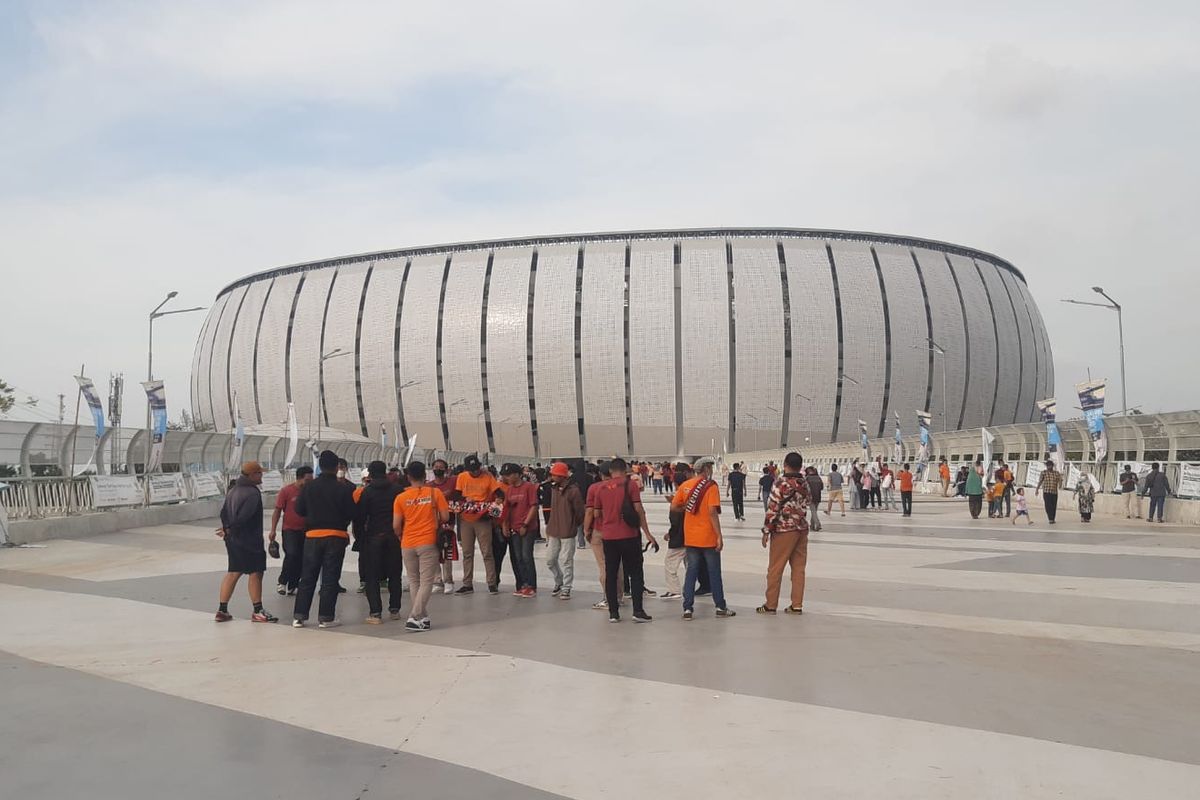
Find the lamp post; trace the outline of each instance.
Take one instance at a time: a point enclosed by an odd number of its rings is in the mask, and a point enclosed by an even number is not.
[[[154,321],[161,317],[204,310],[204,306],[185,309],[166,311],[161,310],[169,301],[177,296],[178,292],[170,291],[164,300],[157,305],[149,314],[148,323],[148,361],[147,382],[153,381],[153,337]],[[151,453],[151,441],[153,436],[150,404],[147,398],[146,423],[146,441],[144,451],[143,478],[144,486],[144,504],[148,506],[150,501],[149,468]]]
[[[321,386],[320,390],[318,416],[317,442],[320,443],[321,439],[323,418],[325,411],[325,406],[323,386],[323,365],[327,360],[345,355],[350,355],[350,353],[342,350],[341,348],[335,348],[329,352],[321,355],[319,361],[319,371],[322,377],[320,382]]]
[[[1122,306],[1107,294],[1101,286],[1093,286],[1092,290],[1106,299],[1108,303],[1100,303],[1070,299],[1063,299],[1062,302],[1078,305],[1083,305],[1104,308],[1116,311],[1118,323],[1121,382],[1122,402],[1122,415],[1128,415],[1126,387],[1125,351],[1123,337],[1123,323]]]
[[[806,419],[808,426],[807,430],[811,433],[812,411],[812,398],[801,393],[795,393],[792,398],[805,400],[809,404]],[[782,443],[785,448],[788,444],[787,439],[790,432],[785,433],[785,441]],[[809,437],[805,437],[805,442],[809,441]]]
[[[946,349],[931,338],[927,337],[927,344],[924,348],[918,345],[913,345],[913,349],[932,351],[934,355],[942,357],[941,365],[942,369],[942,386],[943,390],[942,401],[943,432],[947,432],[948,406],[946,368]]]

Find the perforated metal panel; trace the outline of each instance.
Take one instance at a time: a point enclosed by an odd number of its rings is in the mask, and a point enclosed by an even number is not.
[[[396,401],[395,358],[395,329],[400,292],[406,259],[389,259],[375,264],[363,312],[363,324],[360,342],[360,374],[364,412],[369,433],[373,438],[377,437],[380,423],[386,424],[389,435],[389,443],[399,443],[398,407]],[[402,377],[402,381],[413,380],[434,381],[434,376]]]
[[[445,295],[444,321],[452,321],[443,334],[443,387],[451,449],[468,450],[486,449],[486,438],[481,437],[483,402],[480,337],[485,276],[489,252],[484,249],[454,253]]]
[[[1022,380],[1022,352],[1016,317],[1003,282],[995,267],[985,262],[977,261],[976,265],[982,275],[993,307],[996,325],[999,365],[999,379],[996,408],[991,424],[1009,424],[1015,421]]]
[[[983,284],[971,260],[957,256],[949,256],[950,260],[961,287],[967,315],[967,325],[970,332],[970,383],[963,427],[977,427],[989,423],[996,386],[997,347],[988,297]]]
[[[953,276],[942,252],[918,249],[915,252],[923,274],[929,296],[933,327],[933,338],[945,351],[945,356],[934,355],[934,364],[932,400],[930,411],[932,415],[931,425],[936,431],[957,429],[962,408],[967,356],[965,320]],[[901,410],[902,418],[907,421],[912,413]],[[945,371],[945,381],[942,375],[943,363]]]
[[[405,293],[401,315],[400,367],[402,379],[419,379],[420,383],[399,391],[403,400],[405,424],[408,434],[417,436],[417,447],[443,450],[445,446],[441,424],[437,380],[437,333],[439,301],[446,255],[436,254],[413,257]],[[451,320],[444,334],[444,343],[450,353],[457,337],[466,335],[454,327]]]
[[[792,333],[792,393],[788,445],[794,447],[829,441],[834,421],[838,360],[837,318],[831,271],[824,241],[785,239],[783,243],[788,277]]]
[[[341,350],[339,354],[325,361],[323,374],[325,407],[329,427],[354,435],[364,435],[358,413],[355,373],[356,333],[359,306],[361,301],[364,279],[370,264],[360,263],[340,267],[330,297],[325,326],[325,353]]]
[[[843,320],[844,373],[858,383],[843,379],[839,440],[853,440],[859,436],[858,420],[864,420],[871,437],[879,435],[879,422],[882,412],[886,372],[886,347],[883,308],[878,279],[869,247],[855,243],[833,242],[833,251],[837,270]]]
[[[233,345],[230,351],[230,390],[235,395],[244,426],[256,425],[258,417],[254,394],[254,356],[256,339],[261,312],[271,283],[270,278],[249,285],[233,331]]]
[[[1033,419],[1039,375],[1041,371],[1041,361],[1040,344],[1035,335],[1032,322],[1023,296],[1018,285],[1019,281],[1009,270],[1000,268],[977,261],[982,269],[996,269],[1007,290],[1015,312],[1021,347],[1023,367],[1020,382],[1020,388],[1016,410],[1016,422],[1029,422]]]
[[[214,362],[214,344],[218,327],[228,305],[232,293],[227,293],[218,297],[211,309],[202,344],[202,352],[199,365],[200,377],[197,384],[199,393],[199,418],[210,424],[215,424],[214,403],[214,368],[224,369],[226,356],[222,355]]]
[[[892,362],[890,390],[884,433],[894,430],[896,412],[900,414],[902,427],[911,431],[915,425],[915,411],[924,408],[930,378],[928,345],[926,338],[929,334],[925,302],[918,274],[909,249],[878,244],[875,248],[883,275],[888,305],[892,347]],[[940,372],[940,365],[936,365],[934,370]]]
[[[740,450],[774,448],[780,445],[784,392],[785,350],[784,312],[777,241],[772,238],[732,239],[736,344],[733,356],[736,366],[736,433],[728,447]]]
[[[207,343],[209,339],[209,332],[214,322],[213,311],[210,309],[201,328],[194,350],[190,383],[190,403],[192,416],[200,421],[205,419],[201,409],[201,392],[207,393],[207,372],[202,376],[200,365],[207,362],[205,356]]]
[[[487,374],[489,409],[496,452],[506,454],[533,453],[527,357],[527,326],[532,248],[506,248],[495,251],[488,299]]]
[[[213,345],[213,360],[210,372],[213,404],[214,422],[217,430],[225,431],[233,429],[233,418],[228,368],[231,351],[230,343],[234,326],[239,314],[243,299],[249,287],[243,286],[235,289],[230,293],[228,305],[217,327]]]
[[[646,456],[672,456],[676,454],[675,381],[676,368],[674,342],[674,246],[671,240],[632,242],[630,258],[630,379],[631,415],[635,453]]]
[[[1014,283],[1031,316],[1034,336],[1034,344],[1038,351],[1039,370],[1034,389],[1033,406],[1030,411],[1031,421],[1040,421],[1040,415],[1036,407],[1036,402],[1054,396],[1054,371],[1053,358],[1047,334],[1040,311],[1033,299],[1026,284],[1022,280],[1014,278]]]
[[[625,421],[624,364],[624,279],[625,245],[621,243],[596,243],[585,246],[581,314],[582,323],[581,358],[585,429],[589,456],[604,457],[626,453],[628,446]]]
[[[301,276],[297,274],[286,274],[276,278],[266,301],[259,329],[257,363],[258,409],[262,422],[266,424],[283,424],[287,418],[286,366],[286,349],[288,324],[297,285]],[[297,408],[297,420],[302,420],[303,416]]]
[[[324,268],[308,272],[296,304],[289,364],[292,395],[298,421],[303,435],[311,436],[325,427],[320,415],[318,383],[321,351],[322,324],[330,286],[335,273],[335,268]],[[325,353],[333,348],[327,344]]]
[[[680,270],[681,296],[684,450],[689,453],[712,453],[714,447],[719,450],[729,433],[729,307],[727,262],[724,239],[699,239],[682,241]]]
[[[574,245],[561,245],[539,249],[534,310],[533,356],[534,360],[534,386],[540,453],[543,458],[580,456],[577,415],[574,356],[575,293],[578,247]]]

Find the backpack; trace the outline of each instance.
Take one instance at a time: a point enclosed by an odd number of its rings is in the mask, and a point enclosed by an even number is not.
[[[630,482],[627,478],[625,485],[620,514],[622,521],[631,528],[636,531],[640,531],[641,521],[640,516],[634,506],[630,491]]]

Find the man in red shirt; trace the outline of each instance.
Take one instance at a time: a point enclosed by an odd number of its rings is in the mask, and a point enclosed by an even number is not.
[[[536,597],[536,569],[533,552],[538,530],[538,485],[526,480],[521,467],[514,463],[507,463],[501,468],[501,479],[506,484],[504,510],[501,519],[502,532],[514,557],[514,569],[516,573],[516,587],[513,596],[528,598]]]
[[[610,622],[620,622],[619,607],[621,584],[619,572],[622,567],[630,579],[634,622],[649,622],[652,618],[643,610],[644,588],[643,563],[640,533],[645,534],[651,546],[658,550],[658,543],[650,531],[640,499],[640,490],[635,482],[628,479],[626,462],[618,457],[608,463],[609,480],[598,483],[589,488],[584,523],[585,536],[591,541],[594,531],[602,534],[605,569],[604,582]]]
[[[311,466],[301,466],[296,470],[294,482],[282,488],[277,495],[272,516],[269,540],[275,543],[277,526],[281,518],[283,522],[283,540],[282,545],[284,556],[276,590],[279,595],[294,595],[299,585],[307,520],[296,512],[296,502],[304,485],[312,480],[313,470]]]
[[[436,459],[432,465],[433,477],[428,479],[427,483],[429,487],[438,489],[444,496],[449,497],[455,489],[456,476],[449,473],[448,463],[442,459]],[[439,571],[433,582],[433,593],[441,592],[445,594],[454,594],[453,561],[449,559],[439,561]],[[451,513],[450,522],[457,528],[457,515]]]

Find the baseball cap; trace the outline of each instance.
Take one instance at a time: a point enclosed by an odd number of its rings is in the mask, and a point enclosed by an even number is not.
[[[568,477],[570,473],[570,469],[566,463],[559,461],[561,462],[554,462],[551,466],[549,471],[552,476],[561,477]]]
[[[512,475],[521,474],[522,470],[520,466],[515,463],[508,462],[501,466],[500,474],[505,476]]]
[[[465,457],[463,463],[464,467],[468,470],[478,470],[481,466],[481,462],[479,456],[472,454]]]

